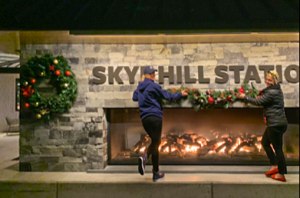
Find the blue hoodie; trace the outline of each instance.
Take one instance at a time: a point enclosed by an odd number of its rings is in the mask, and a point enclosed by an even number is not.
[[[167,91],[162,89],[160,85],[157,84],[151,80],[146,78],[144,81],[140,82],[139,83],[137,88],[134,92],[133,97],[133,101],[138,101],[139,105],[140,112],[140,116],[142,120],[147,117],[150,116],[156,116],[160,118],[162,118],[163,113],[162,104],[162,99],[171,100],[177,100],[181,98],[182,96],[182,93],[172,94]]]

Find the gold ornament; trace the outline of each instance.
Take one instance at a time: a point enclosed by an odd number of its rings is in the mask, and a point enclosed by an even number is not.
[[[24,81],[23,84],[24,86],[28,86],[28,82],[26,81]]]
[[[44,72],[42,72],[41,71],[40,76],[44,76]]]
[[[37,102],[33,105],[36,107],[40,106],[39,105],[39,102]]]
[[[50,111],[47,109],[42,110],[40,111],[42,115],[48,114]]]
[[[36,114],[36,118],[38,119],[42,119],[40,118],[42,117],[41,114]]]
[[[202,99],[199,101],[202,103],[204,103],[204,100]]]
[[[58,60],[56,59],[54,59],[53,63],[57,65],[58,64]]]
[[[68,88],[68,84],[66,83],[64,83],[63,86],[64,88]]]

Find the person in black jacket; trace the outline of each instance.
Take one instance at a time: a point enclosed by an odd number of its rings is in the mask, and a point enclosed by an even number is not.
[[[132,100],[138,102],[140,111],[140,116],[142,120],[143,127],[151,139],[151,143],[146,154],[139,158],[138,165],[139,163],[138,170],[141,175],[144,175],[145,171],[145,166],[150,156],[152,156],[153,168],[153,182],[164,177],[164,173],[159,173],[159,146],[161,142],[162,122],[163,111],[162,106],[162,99],[171,100],[176,100],[188,95],[183,89],[180,93],[172,94],[167,91],[162,89],[161,86],[155,83],[155,72],[158,71],[148,66],[144,70],[144,76],[140,81],[137,88],[134,92]]]
[[[272,165],[271,169],[266,174],[265,172],[266,176],[271,176],[271,178],[276,180],[285,182],[286,180],[283,174],[287,174],[286,162],[282,148],[283,142],[283,135],[287,129],[287,119],[285,114],[284,105],[284,99],[280,84],[279,83],[279,74],[275,71],[269,71],[265,81],[267,88],[263,89],[260,97],[254,98],[247,96],[243,93],[236,95],[239,98],[244,99],[244,101],[259,106],[263,106],[264,110],[264,117],[267,127],[262,140],[262,144]],[[274,154],[273,148],[276,152]],[[273,149],[271,146],[272,143]]]

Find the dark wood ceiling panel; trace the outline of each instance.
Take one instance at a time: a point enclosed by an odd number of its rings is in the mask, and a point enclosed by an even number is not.
[[[218,20],[218,13],[216,16],[215,13],[213,10],[212,5],[210,0],[201,0],[203,1],[195,0],[190,0],[191,14],[191,20],[194,22],[212,22]]]
[[[104,21],[104,16],[108,11],[110,7],[114,1],[112,0],[100,0],[102,1],[89,0],[84,7],[82,7],[80,11],[76,14],[75,19],[76,20],[78,24],[82,24],[83,26],[88,28],[93,29],[97,28],[97,25],[103,21]]]
[[[0,29],[3,30],[105,30],[119,30],[123,29],[132,30],[140,30],[144,29],[153,30],[211,30],[225,30],[248,31],[252,29],[265,31],[266,30],[276,29],[276,31],[299,31],[299,0],[202,0],[38,0],[8,0],[0,2]]]
[[[274,19],[272,16],[263,5],[260,1],[256,1],[242,0],[236,0],[239,1],[242,5],[243,3],[244,8],[247,13],[248,17],[253,20],[257,21],[261,20],[266,21],[270,21]]]
[[[149,23],[153,24],[154,23],[158,23],[162,22],[162,18],[164,6],[164,2],[161,0],[150,0],[152,1],[146,0],[140,0],[138,6],[134,15],[134,21],[135,21],[140,24],[145,24]]]
[[[43,29],[47,29],[47,25],[50,29],[56,29],[55,27],[59,27],[57,29],[64,29],[73,28],[78,24],[75,18],[80,11],[85,5],[88,2],[85,0],[63,0],[60,4],[59,2],[54,10],[49,10],[49,14],[46,18],[45,22],[41,25]]]
[[[128,24],[131,22],[132,22],[134,14],[135,13],[139,3],[139,0],[115,0],[113,4],[112,4],[110,8],[107,12],[104,17],[105,22],[107,23],[111,23],[120,22],[124,25]]]
[[[289,4],[284,1],[280,0],[265,0],[260,2],[264,3],[265,7],[270,8],[268,9],[272,10],[272,13],[277,16],[278,20],[284,21],[285,20],[293,19],[294,18],[298,18],[299,20],[299,10],[290,6]]]
[[[235,1],[231,0],[214,0],[215,6],[218,10],[220,14],[221,20],[224,21],[242,21],[245,19],[241,13],[240,9],[238,7],[235,3]]]
[[[181,22],[189,23],[191,19],[190,18],[190,14],[191,10],[190,5],[190,0],[181,1],[183,0],[165,0],[163,15],[163,21],[165,21],[167,23],[179,23],[177,22],[183,23]]]
[[[52,1],[44,0],[39,0],[38,2],[33,5],[30,6],[29,9],[24,10],[17,14],[16,14],[15,18],[21,23],[26,24],[34,24],[39,25],[43,23],[47,16],[52,11],[56,9],[56,7],[60,1],[61,0],[50,0]]]

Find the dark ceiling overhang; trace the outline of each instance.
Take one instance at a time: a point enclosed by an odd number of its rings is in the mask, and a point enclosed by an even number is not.
[[[216,32],[299,32],[299,0],[170,0],[61,0],[11,0],[9,1],[1,1],[0,6],[0,30],[71,30],[75,34],[80,34],[82,30],[91,32],[87,34],[147,34],[166,33],[175,34],[179,33]]]

